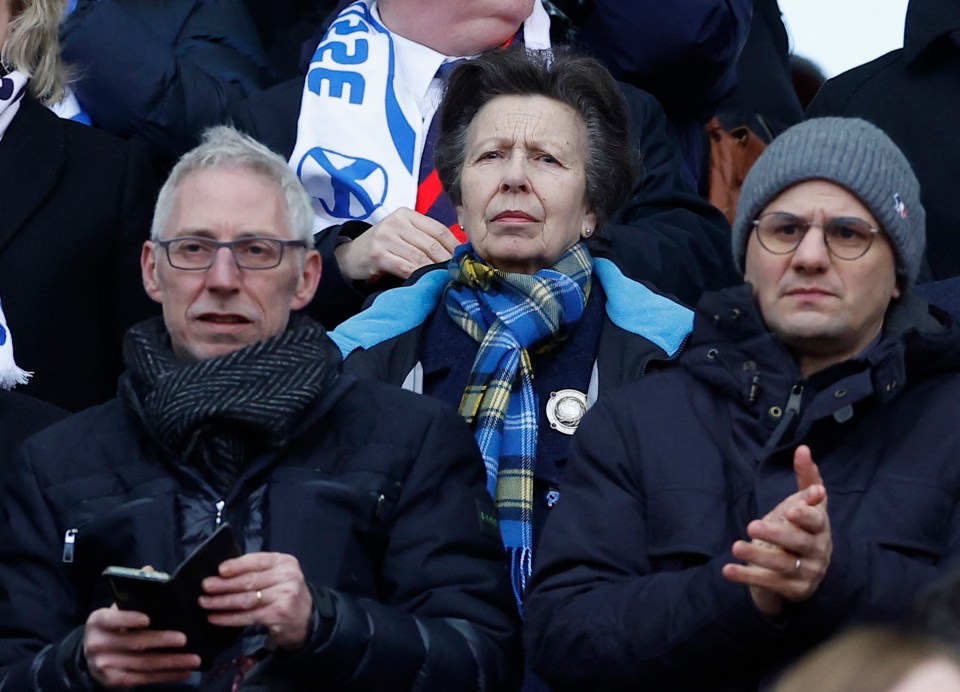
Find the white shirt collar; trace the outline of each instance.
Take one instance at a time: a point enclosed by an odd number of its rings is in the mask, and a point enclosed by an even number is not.
[[[410,91],[419,100],[425,99],[431,86],[431,82],[442,63],[470,56],[447,56],[428,47],[391,32],[397,61],[397,74]],[[524,41],[527,46],[534,49],[550,49],[549,35],[550,19],[541,2],[535,2],[532,12],[524,23]],[[383,24],[378,9],[377,2],[373,2],[370,7],[371,12],[378,23]]]
[[[426,97],[432,81],[437,71],[444,62],[456,59],[444,55],[428,47],[391,32],[396,60],[397,75],[402,82],[417,99],[421,100]],[[375,1],[371,6],[371,12],[378,23],[383,24]]]

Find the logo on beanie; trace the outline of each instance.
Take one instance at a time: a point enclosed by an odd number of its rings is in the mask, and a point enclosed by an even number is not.
[[[898,193],[893,194],[894,206],[895,210],[899,215],[900,217],[905,219],[909,217],[909,210],[903,201]]]

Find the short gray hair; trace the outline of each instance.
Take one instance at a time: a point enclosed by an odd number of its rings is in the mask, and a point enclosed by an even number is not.
[[[310,198],[300,181],[281,156],[249,136],[229,126],[217,126],[205,130],[199,145],[182,156],[174,167],[160,191],[155,208],[151,230],[151,240],[156,241],[160,239],[172,212],[179,186],[187,176],[195,172],[208,169],[245,169],[265,178],[279,187],[284,195],[288,226],[293,239],[306,241],[308,248],[313,248],[313,224],[314,216]]]
[[[30,94],[45,104],[57,103],[63,99],[70,73],[62,61],[60,53],[59,26],[66,7],[65,0],[0,0],[7,3],[11,16],[6,36],[0,36],[0,61],[6,67],[18,70],[29,78],[28,87]]]
[[[611,74],[599,61],[567,49],[557,48],[547,51],[530,51],[522,44],[515,44],[505,50],[497,48],[459,65],[451,75],[439,112],[440,134],[435,146],[435,166],[445,189],[454,205],[462,204],[461,177],[467,145],[467,132],[475,116],[489,102],[500,96],[543,96],[571,108],[583,123],[587,138],[587,158],[585,162],[586,194],[590,210],[597,216],[599,228],[630,198],[639,166],[639,155],[630,138],[627,104]]]

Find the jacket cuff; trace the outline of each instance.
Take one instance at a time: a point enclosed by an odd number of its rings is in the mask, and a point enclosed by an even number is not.
[[[329,589],[322,587],[318,589],[308,586],[312,599],[312,611],[309,619],[307,636],[303,646],[293,651],[287,651],[280,649],[275,650],[272,656],[279,662],[294,664],[306,656],[311,656],[326,643],[334,629],[334,624],[336,620],[336,607],[332,593]]]
[[[93,679],[89,671],[83,649],[84,626],[80,626],[71,631],[56,647],[56,669],[62,672],[61,682],[65,684],[67,689],[89,692],[100,688]]]

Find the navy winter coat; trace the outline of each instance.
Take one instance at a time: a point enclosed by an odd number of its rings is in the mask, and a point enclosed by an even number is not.
[[[890,621],[903,613],[913,594],[960,563],[960,436],[954,434],[960,398],[960,330],[934,318],[922,302],[905,297],[888,312],[883,337],[863,354],[803,379],[786,348],[766,330],[747,286],[705,296],[696,315],[694,334],[678,368],[650,375],[597,402],[575,438],[563,496],[545,526],[527,605],[526,642],[530,665],[558,689],[754,690],[795,657],[850,623],[866,620]],[[825,578],[810,600],[789,604],[779,618],[767,618],[754,607],[747,588],[725,580],[720,568],[731,561],[733,541],[746,538],[746,526],[797,490],[792,460],[795,447],[809,444],[827,490],[834,552]]]
[[[595,259],[591,294],[582,318],[561,345],[544,353],[533,353],[534,387],[539,401],[536,467],[534,471],[533,535],[535,545],[543,522],[562,491],[562,479],[569,455],[570,435],[552,429],[544,409],[553,392],[573,388],[587,395],[590,406],[600,392],[605,392],[644,374],[651,362],[675,357],[680,352],[692,326],[691,310],[624,276],[616,265],[605,259]],[[346,359],[344,369],[355,376],[391,383],[438,398],[457,409],[480,345],[449,318],[441,296],[450,279],[446,268],[424,272],[415,283],[381,294],[370,306],[330,334]]]

